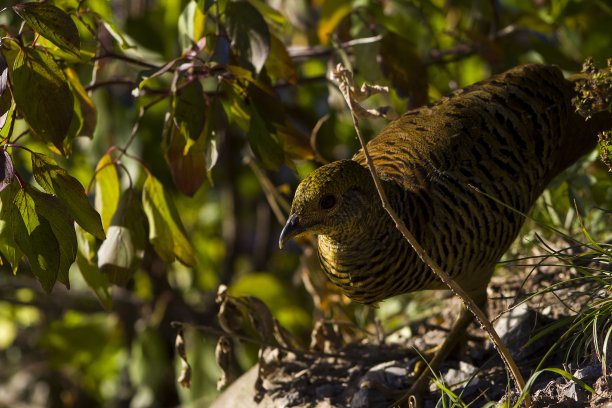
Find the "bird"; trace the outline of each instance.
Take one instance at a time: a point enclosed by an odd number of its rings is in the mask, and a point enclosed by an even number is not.
[[[585,120],[572,105],[577,83],[585,79],[582,73],[566,78],[556,65],[529,64],[520,66],[453,92],[432,104],[408,111],[385,127],[366,146],[391,206],[432,259],[481,307],[487,304],[487,287],[496,265],[518,235],[527,213],[552,179],[596,146],[598,131],[612,127],[612,115],[606,112]],[[316,236],[319,261],[326,276],[354,302],[373,306],[390,297],[415,291],[447,288],[419,258],[411,246],[403,237],[383,207],[362,149],[350,159],[335,161],[318,168],[301,181],[296,189],[289,216],[279,238],[279,247],[298,236],[309,233]],[[455,324],[430,364],[435,369],[457,345],[472,319],[471,313],[463,306]],[[410,390],[415,393],[424,391],[428,377],[426,368]]]

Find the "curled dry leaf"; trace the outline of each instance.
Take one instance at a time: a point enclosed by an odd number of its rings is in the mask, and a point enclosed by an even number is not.
[[[264,302],[255,297],[249,296],[244,298],[248,303],[248,315],[253,327],[265,342],[267,340],[272,336],[274,329],[274,319],[271,312]]]
[[[221,336],[218,341],[215,352],[216,360],[217,363],[222,370],[222,373],[217,382],[217,390],[220,390],[228,385],[232,380],[231,373],[231,369],[232,347],[231,340],[226,336]]]
[[[182,329],[178,329],[177,335],[175,343],[175,347],[177,354],[181,360],[181,373],[177,381],[183,388],[190,388],[191,382],[191,368],[187,360],[185,348],[185,343]]]
[[[338,83],[341,92],[347,103],[358,118],[384,118],[393,119],[398,116],[391,107],[385,106],[377,108],[367,109],[358,103],[364,100],[375,94],[388,94],[388,88],[374,85],[369,85],[364,83],[360,89],[356,88],[354,84],[353,73],[349,70],[344,68],[339,63],[336,68],[330,73],[330,78]]]

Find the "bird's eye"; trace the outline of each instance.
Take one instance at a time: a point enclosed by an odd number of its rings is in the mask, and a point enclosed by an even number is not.
[[[333,195],[329,194],[322,196],[319,202],[319,205],[322,210],[328,210],[332,208],[336,205],[336,197]]]

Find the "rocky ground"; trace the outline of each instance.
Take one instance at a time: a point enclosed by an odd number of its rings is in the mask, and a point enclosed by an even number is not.
[[[611,295],[602,290],[593,294],[592,280],[577,279],[558,287],[555,292],[535,296],[517,307],[516,300],[550,287],[553,283],[580,277],[574,268],[542,267],[528,278],[494,278],[489,287],[489,316],[496,317],[494,325],[519,366],[526,381],[536,372],[543,357],[550,353],[540,368],[563,369],[581,382],[566,378],[558,372],[547,370],[538,375],[531,387],[532,407],[612,407],[612,363],[605,364],[605,356],[611,356],[612,347],[608,347],[608,353],[603,353],[602,335],[609,327],[609,318],[600,318],[598,327],[575,332],[570,336],[563,336],[574,321],[564,319],[588,303],[598,299],[606,299]],[[457,299],[450,299],[442,316],[412,324],[409,338],[400,331],[379,341],[364,341],[334,348],[333,330],[321,330],[318,334],[327,354],[293,353],[270,348],[264,350],[260,363],[231,386],[211,407],[247,406],[270,407],[387,407],[410,386],[410,379],[417,364],[422,364],[422,359],[414,350],[426,350],[440,343],[459,309]],[[513,404],[517,398],[514,386],[501,360],[482,330],[472,325],[464,352],[458,351],[445,362],[440,371],[440,382],[471,407],[482,407],[493,401],[510,400]],[[423,407],[450,406],[448,395],[444,396],[438,385],[432,383],[428,394],[423,402]],[[593,344],[593,332],[599,336],[598,353]],[[441,403],[441,398],[446,398],[446,406]],[[584,385],[590,387],[594,392],[585,389]]]

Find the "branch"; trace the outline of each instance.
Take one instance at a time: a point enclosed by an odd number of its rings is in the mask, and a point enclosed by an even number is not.
[[[358,121],[356,104],[353,99],[350,90],[354,88],[351,72],[343,69],[339,64],[336,70],[332,72],[332,79],[337,79],[340,83],[339,87],[349,107],[356,133],[363,150],[366,162],[382,202],[382,206],[393,220],[396,226],[422,261],[437,275],[452,292],[460,298],[465,306],[474,316],[479,323],[485,330],[499,353],[507,368],[511,372],[521,394],[525,387],[525,383],[519,370],[506,347],[484,313],[469,296],[427,253],[408,229],[389,203],[388,199],[367,148],[365,140],[360,130]],[[528,393],[525,401],[528,408],[530,401]]]

